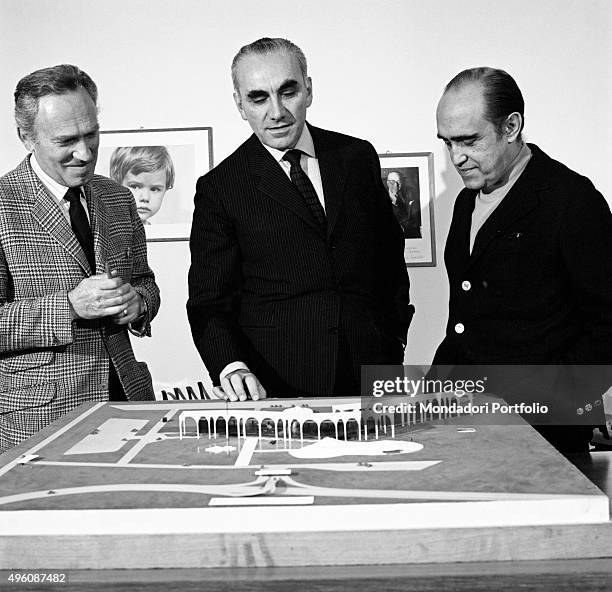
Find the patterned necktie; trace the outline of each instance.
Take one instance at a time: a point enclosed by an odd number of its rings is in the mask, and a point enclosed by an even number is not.
[[[308,207],[322,230],[326,232],[326,219],[324,210],[319,200],[313,185],[306,173],[303,170],[300,163],[302,152],[296,149],[293,149],[286,152],[283,159],[290,163],[290,178],[304,199]]]
[[[70,187],[63,198],[70,203],[69,212],[70,220],[73,231],[86,256],[92,272],[96,271],[93,238],[88,219],[81,201],[81,192],[80,187]]]

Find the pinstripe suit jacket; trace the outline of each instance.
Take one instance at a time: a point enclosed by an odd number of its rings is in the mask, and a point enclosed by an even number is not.
[[[357,380],[361,364],[402,363],[406,333],[413,311],[408,300],[409,283],[403,256],[404,241],[382,182],[378,157],[372,146],[365,141],[309,126],[320,168],[326,204],[327,232],[320,230],[303,199],[285,173],[254,135],[218,166],[198,181],[190,246],[192,255],[187,310],[195,343],[215,384],[222,369],[231,361],[243,360],[272,395],[326,395],[333,392],[341,335]]]
[[[110,355],[129,400],[153,399],[151,378],[145,363],[136,362],[126,329],[107,320],[71,321],[67,293],[78,285],[81,280],[92,274],[85,255],[55,198],[47,192],[26,158],[17,168],[0,179],[0,451],[18,442],[84,401],[107,400]],[[94,238],[97,273],[103,273],[106,261],[143,296],[149,309],[142,334],[150,335],[150,322],[159,308],[159,292],[147,263],[144,231],[130,191],[97,174],[84,189]]]

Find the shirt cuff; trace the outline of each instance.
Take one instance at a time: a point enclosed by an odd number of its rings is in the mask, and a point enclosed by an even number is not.
[[[240,361],[236,361],[227,365],[220,373],[220,380],[224,378],[229,374],[237,370],[243,370],[250,371],[246,364]]]
[[[146,300],[143,295],[139,292],[137,292],[143,304],[143,312],[133,321],[128,324],[128,329],[134,336],[141,337],[145,335],[148,307]]]

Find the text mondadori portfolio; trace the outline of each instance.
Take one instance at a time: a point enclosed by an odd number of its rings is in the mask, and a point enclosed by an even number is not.
[[[417,402],[407,402],[397,403],[390,405],[385,404],[381,401],[377,401],[372,407],[373,413],[384,414],[411,414],[415,413],[426,414],[449,414],[453,415],[462,414],[544,414],[548,413],[548,407],[539,403],[527,403],[508,404],[495,402],[489,403],[477,404],[453,402],[448,404],[433,401]]]

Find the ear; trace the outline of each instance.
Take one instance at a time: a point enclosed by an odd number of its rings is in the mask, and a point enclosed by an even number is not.
[[[17,129],[18,136],[21,141],[29,152],[34,152],[35,141],[32,133],[26,132],[21,128]]]
[[[521,130],[523,121],[521,114],[517,112],[512,112],[506,119],[504,126],[504,133],[507,139],[508,143],[512,143],[516,141]]]
[[[244,110],[241,97],[238,91],[234,91],[233,96],[235,103],[240,114],[243,120],[247,120],[246,114]]]
[[[306,107],[310,107],[312,103],[313,96],[312,89],[312,82],[311,77],[306,77],[305,82],[305,84],[307,92],[307,100]]]

